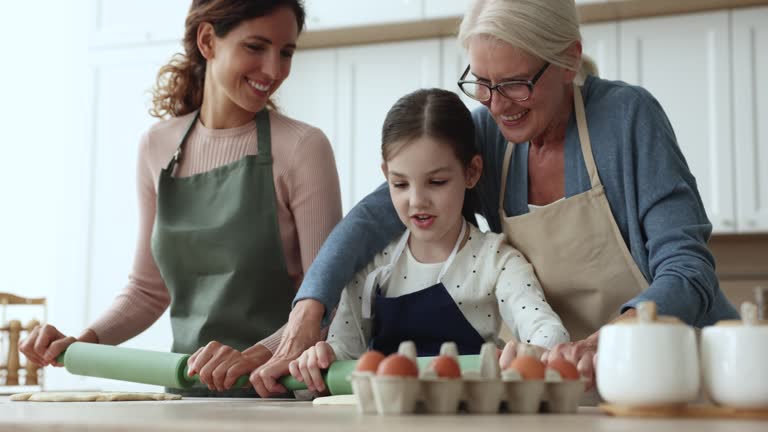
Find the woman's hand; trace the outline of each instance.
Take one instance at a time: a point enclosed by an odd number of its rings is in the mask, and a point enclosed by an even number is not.
[[[595,385],[596,356],[597,350],[597,333],[596,333],[583,340],[557,345],[544,356],[544,361],[547,362],[558,358],[562,358],[576,365],[577,369],[582,377],[587,378],[586,390],[592,389]]]
[[[514,361],[517,357],[526,353],[530,355],[534,355],[543,361],[548,351],[546,348],[536,345],[528,344],[514,341],[510,341],[505,346],[499,359],[499,365],[502,370],[506,369],[512,361]]]
[[[41,366],[46,366],[50,365],[58,367],[64,366],[56,361],[57,356],[66,350],[68,346],[77,341],[94,343],[98,343],[98,338],[92,330],[88,329],[83,333],[79,339],[65,335],[52,325],[46,324],[42,326],[35,326],[28,336],[20,342],[19,349],[30,361]]]
[[[336,359],[335,353],[330,345],[324,341],[320,341],[315,346],[308,349],[297,358],[289,363],[289,368],[290,372],[298,381],[307,383],[307,390],[321,392],[325,390],[325,384],[322,377],[321,369],[327,369]]]
[[[209,390],[221,392],[230,389],[240,376],[248,374],[269,360],[271,352],[259,343],[242,352],[216,341],[212,341],[192,355],[188,360],[188,376],[198,374],[202,383],[208,386]]]
[[[321,340],[321,323],[325,308],[322,303],[309,299],[298,301],[291,313],[282,335],[280,344],[269,361],[254,371],[250,376],[250,380],[258,394],[264,398],[276,393],[284,393],[288,391],[277,380],[289,372],[289,363],[297,358],[307,349],[311,347],[317,342]]]

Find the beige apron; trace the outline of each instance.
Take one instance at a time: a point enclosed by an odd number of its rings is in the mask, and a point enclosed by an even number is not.
[[[581,148],[590,179],[591,189],[585,192],[551,204],[535,212],[507,218],[503,207],[506,183],[513,145],[509,142],[504,157],[499,205],[500,219],[504,234],[510,243],[524,254],[534,267],[548,301],[561,318],[573,341],[584,339],[617,316],[621,305],[647,288],[648,284],[629,252],[611,212],[594,160],[588,133],[580,86],[574,86],[574,104]]]

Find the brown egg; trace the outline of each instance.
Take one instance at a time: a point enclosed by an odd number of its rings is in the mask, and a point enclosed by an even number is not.
[[[562,358],[559,358],[548,362],[547,367],[548,369],[552,369],[557,371],[564,380],[577,380],[581,377],[575,365],[568,361]]]
[[[418,376],[418,369],[416,363],[408,357],[400,354],[391,354],[380,363],[377,370],[377,375],[384,376],[389,376],[414,377]]]
[[[365,353],[358,359],[355,370],[359,372],[370,372],[375,373],[380,364],[385,357],[382,353],[378,351],[373,350]]]
[[[454,357],[442,355],[444,356],[439,356],[432,360],[429,366],[430,369],[434,370],[438,377],[443,378],[451,378],[453,379],[461,377],[461,371],[458,363]]]
[[[545,378],[545,365],[538,359],[532,356],[524,355],[525,356],[520,356],[510,363],[507,369],[515,369],[525,380],[539,380]]]

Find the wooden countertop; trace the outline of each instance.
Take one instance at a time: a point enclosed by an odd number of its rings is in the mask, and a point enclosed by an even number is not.
[[[444,18],[372,25],[313,31],[308,31],[301,35],[298,44],[301,49],[309,49],[412,40],[456,36],[461,17]],[[578,12],[582,23],[590,23],[690,13],[768,5],[768,0],[614,0],[603,2],[577,5]]]
[[[9,402],[6,396],[0,399],[0,430],[27,431],[76,431],[87,430],[110,431],[239,431],[331,432],[352,431],[445,432],[475,430],[485,432],[518,430],[555,431],[620,431],[637,430],[659,432],[689,432],[764,430],[767,423],[758,421],[714,419],[654,419],[620,418],[603,415],[595,408],[581,408],[579,413],[574,415],[514,415],[506,414],[490,416],[461,415],[449,416],[416,415],[388,417],[359,415],[353,407],[312,406],[310,402],[279,400],[260,400],[191,398],[178,401],[156,402],[43,403],[39,402]]]

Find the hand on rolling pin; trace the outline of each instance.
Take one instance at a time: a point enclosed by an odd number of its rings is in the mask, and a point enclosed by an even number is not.
[[[273,354],[263,345],[257,344],[242,352],[216,341],[211,341],[206,346],[199,349],[188,359],[187,364],[188,375],[193,376],[198,373],[201,382],[208,386],[209,390],[221,392],[230,389],[240,376],[249,374],[270,359]]]
[[[513,361],[519,356],[527,351],[529,355],[533,354],[542,361],[545,361],[548,351],[546,348],[536,345],[513,341],[509,341],[505,346],[499,358],[499,365],[502,370],[506,369],[510,364]]]
[[[300,382],[305,382],[308,390],[312,391],[323,392],[325,389],[325,384],[321,373],[321,369],[328,369],[331,364],[336,360],[336,356],[332,347],[326,341],[320,341],[315,346],[308,349],[301,354],[298,359],[294,360],[289,363],[289,370],[292,376]]]
[[[93,343],[98,343],[98,336],[91,330],[87,328],[78,339],[63,334],[55,326],[48,324],[35,326],[28,336],[24,340],[20,342],[19,349],[29,360],[41,366],[46,366],[51,365],[57,367],[64,366],[56,361],[56,357],[61,353],[65,351],[68,346],[77,341]]]
[[[258,394],[263,398],[288,391],[277,381],[289,372],[289,363],[300,356],[303,352],[321,339],[321,323],[325,309],[321,302],[310,299],[305,299],[298,302],[290,313],[288,322],[283,330],[280,344],[269,361],[251,374],[250,381]]]

